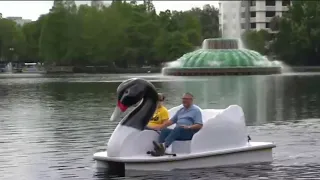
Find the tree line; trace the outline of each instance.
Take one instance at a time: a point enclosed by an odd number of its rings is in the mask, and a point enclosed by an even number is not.
[[[291,6],[289,6],[289,12],[284,13],[282,17],[275,16],[270,23],[270,29],[277,33],[270,33],[264,30],[258,31],[249,31],[244,33],[242,37],[246,46],[263,54],[273,56],[277,59],[285,62],[290,65],[294,65],[319,66],[320,64],[320,1],[293,1]]]
[[[219,10],[207,4],[202,9],[194,8],[188,11],[164,11],[157,14],[151,0],[144,0],[141,5],[134,1],[114,1],[107,6],[93,4],[76,6],[75,1],[56,1],[48,14],[40,16],[38,20],[21,26],[16,25],[13,21],[4,18],[0,19],[0,61],[40,62],[56,65],[71,65],[80,66],[89,65],[126,67],[130,66],[159,65],[163,62],[171,61],[201,46],[202,39],[220,37],[219,26]],[[320,17],[320,1],[294,1],[287,12],[281,17],[274,17],[270,23],[270,27],[275,33],[271,33],[265,30],[256,31],[252,30],[244,33],[241,37],[246,47],[285,62],[290,65],[320,65]]]
[[[157,14],[154,6],[151,0],[145,0],[141,5],[134,1],[129,2],[123,1],[114,1],[107,6],[99,4],[85,5],[76,6],[74,1],[69,0],[67,1],[54,1],[54,5],[48,14],[43,15],[36,21],[19,26],[12,21],[4,18],[0,19],[0,57],[2,61],[38,62],[42,62],[53,65],[98,65],[124,67],[132,66],[155,65],[160,65],[160,63],[173,60],[185,53],[193,50],[200,45],[203,39],[208,38],[220,37],[219,26],[219,10],[207,4],[202,9],[194,8],[188,11],[171,11],[167,10]]]

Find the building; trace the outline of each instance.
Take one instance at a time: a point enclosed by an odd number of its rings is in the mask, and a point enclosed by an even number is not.
[[[270,22],[273,17],[277,16],[281,17],[284,12],[288,11],[288,7],[292,1],[288,0],[261,0],[257,1],[251,0],[253,1],[242,0],[244,1],[220,1],[220,25],[222,34],[240,34],[246,30],[259,30],[264,29],[272,32],[270,28]],[[230,23],[236,22],[236,25],[230,27]],[[239,37],[238,35],[233,37]]]
[[[100,6],[104,5],[103,1],[99,0],[91,0],[91,6],[96,7],[100,7]]]
[[[32,20],[28,19],[24,19],[21,17],[7,17],[5,18],[16,22],[17,24],[22,26],[23,25],[26,23],[32,22]]]

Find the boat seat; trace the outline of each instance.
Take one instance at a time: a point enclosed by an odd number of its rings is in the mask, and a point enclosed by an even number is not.
[[[174,141],[170,147],[169,146],[169,151],[173,152],[171,153],[187,154],[191,152],[191,140],[187,140],[183,141]]]
[[[224,110],[220,109],[201,109],[203,124],[205,125],[208,120],[213,118],[222,111]],[[173,116],[179,108],[175,107],[171,112],[171,108],[169,112],[170,114],[170,118],[174,117]],[[167,128],[173,129],[176,125],[174,124],[170,126]],[[179,106],[178,106],[178,107],[182,108]]]
[[[177,141],[173,143],[171,148],[173,153],[184,152],[184,153],[191,152],[193,153],[207,151],[234,148],[246,146],[248,144],[247,137],[247,133],[244,113],[241,107],[237,105],[231,105],[224,109],[202,109],[199,107],[202,113],[203,123],[203,128],[198,132],[194,135],[191,141]],[[177,111],[184,106],[180,105],[169,110],[170,118],[172,118]],[[171,129],[175,128],[175,124],[172,125],[167,128]],[[209,137],[211,141],[206,141]]]
[[[173,153],[190,153],[191,151],[191,141],[193,140],[181,140],[177,141],[174,141],[170,147],[167,149]],[[217,109],[206,109],[202,110],[201,108],[202,117],[204,126],[208,120],[213,118],[223,110]],[[179,106],[172,109],[174,111],[170,111],[170,119],[178,109],[182,108],[182,106]],[[167,128],[173,129],[175,126],[175,124],[170,126]]]

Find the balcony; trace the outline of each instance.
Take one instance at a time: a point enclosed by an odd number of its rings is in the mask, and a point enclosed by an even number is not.
[[[276,11],[276,6],[266,6],[266,11]]]
[[[265,20],[266,22],[270,22],[273,18],[274,17],[266,17]]]
[[[250,19],[250,23],[255,23],[257,21],[256,17],[251,17]]]
[[[257,6],[251,6],[250,9],[251,12],[255,12],[257,10],[256,7]]]

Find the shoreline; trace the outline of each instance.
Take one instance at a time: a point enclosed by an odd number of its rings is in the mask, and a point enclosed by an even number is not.
[[[162,67],[155,67],[133,68],[119,68],[97,67],[91,66],[87,67],[83,67],[63,66],[59,66],[55,67],[51,67],[47,69],[47,71],[24,72],[11,72],[14,74],[136,74],[151,73],[153,74],[162,72]],[[320,72],[320,66],[295,66],[291,67],[289,66],[285,68],[288,72]],[[5,72],[0,72],[0,74],[8,74]]]
[[[293,67],[288,66],[288,69],[294,72],[320,72],[320,66],[291,66]]]
[[[55,67],[47,70],[46,74],[52,74],[69,73],[76,74],[80,73],[93,74],[129,74],[154,73],[161,73],[163,67],[155,67],[135,68],[112,68],[97,66],[80,67],[64,66],[66,67],[63,66],[59,67]],[[293,66],[291,67],[289,66],[284,69],[286,69],[293,72],[320,72],[320,66]]]
[[[47,69],[46,74],[52,74],[69,73],[80,74],[78,73],[95,74],[126,74],[145,73],[161,73],[162,67],[153,67],[133,68],[117,68],[111,67],[113,68],[101,66],[89,66],[83,67],[63,66],[57,66],[55,67],[51,67]]]

